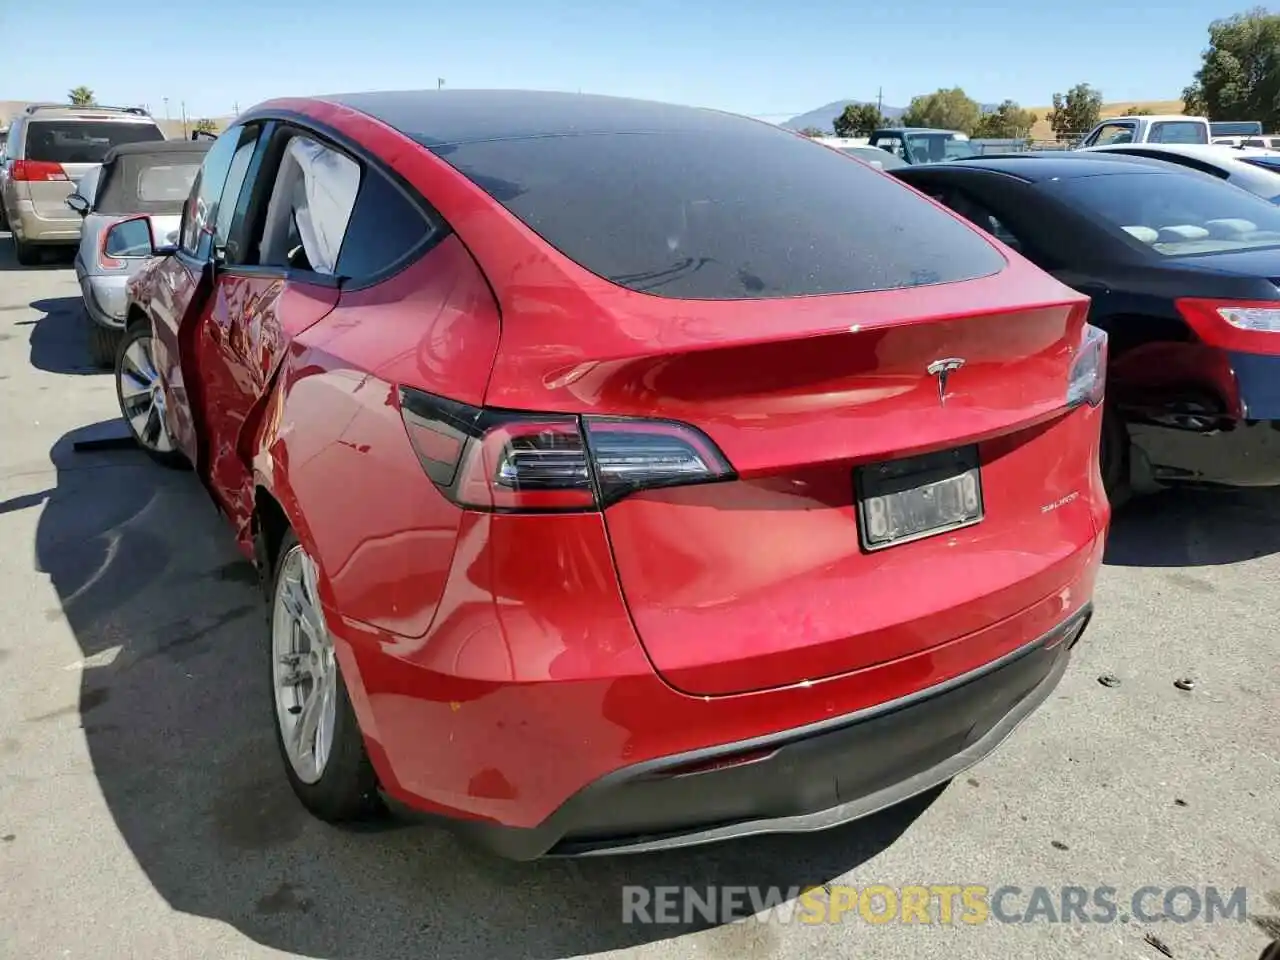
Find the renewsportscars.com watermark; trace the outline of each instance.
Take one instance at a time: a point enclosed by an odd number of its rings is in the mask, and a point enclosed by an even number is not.
[[[831,924],[848,922],[955,925],[1050,923],[1059,924],[1174,923],[1246,921],[1246,888],[1232,888],[1146,885],[1124,894],[1115,887],[982,885],[940,884],[897,886],[878,884],[861,887],[833,885],[782,888],[742,886],[695,887],[630,885],[622,887],[622,921],[627,924],[661,924],[726,923],[752,916],[761,922]]]

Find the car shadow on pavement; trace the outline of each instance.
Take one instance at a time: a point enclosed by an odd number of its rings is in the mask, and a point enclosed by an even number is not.
[[[1181,567],[1224,565],[1280,552],[1280,488],[1239,490],[1173,489],[1134,499],[1114,514],[1103,563],[1114,566]]]
[[[684,851],[626,857],[512,863],[473,849],[442,829],[401,817],[364,829],[337,829],[305,814],[287,786],[271,725],[265,608],[253,568],[237,554],[229,532],[192,474],[162,469],[134,450],[75,452],[73,443],[120,427],[107,422],[69,432],[50,451],[59,478],[47,497],[36,535],[37,566],[51,579],[62,605],[50,617],[65,617],[82,651],[81,725],[102,794],[133,857],[172,909],[225,922],[266,946],[307,956],[351,960],[424,955],[443,960],[555,958],[629,947],[712,926],[696,914],[690,924],[624,924],[622,885],[802,887],[840,877],[895,842],[938,796],[940,789],[856,824],[809,836],[755,838]],[[768,925],[729,924],[704,934],[721,940],[722,955],[741,955],[755,940],[777,936]]]
[[[29,306],[43,314],[36,321],[30,336],[30,363],[35,368],[53,373],[71,375],[99,375],[111,372],[93,365],[87,352],[90,320],[85,312],[82,299],[77,295],[34,300]]]
[[[0,271],[23,271],[64,269],[73,263],[75,252],[74,247],[65,248],[55,247],[43,251],[39,263],[31,266],[20,265],[17,261],[11,233],[0,230]]]

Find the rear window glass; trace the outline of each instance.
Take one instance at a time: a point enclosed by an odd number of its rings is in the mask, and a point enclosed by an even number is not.
[[[45,120],[30,122],[27,128],[25,147],[25,159],[59,163],[101,163],[111,147],[126,143],[160,141],[164,139],[163,133],[154,124],[133,122],[74,120]]]
[[[977,152],[970,141],[958,139],[948,134],[927,134],[923,135],[909,135],[907,139],[916,162],[936,162],[977,155]]]
[[[1280,246],[1280,209],[1268,201],[1229,184],[1196,176],[1173,174],[1114,174],[1058,180],[1045,185],[1068,203],[1121,230],[1130,240],[1164,256],[1182,256]]]
[[[1193,122],[1173,121],[1153,123],[1148,139],[1151,143],[1165,143],[1202,144],[1208,142],[1208,132],[1203,124]]]
[[[193,163],[156,165],[144,168],[139,172],[137,187],[138,198],[145,202],[175,202],[179,205],[187,199],[196,175],[200,167],[199,161]]]
[[[556,249],[596,275],[633,290],[682,299],[760,299],[870,291],[952,282],[993,274],[1004,268],[1004,258],[977,233],[883,174],[800,137],[760,124],[745,121],[715,130],[542,137],[471,142],[433,148]]]

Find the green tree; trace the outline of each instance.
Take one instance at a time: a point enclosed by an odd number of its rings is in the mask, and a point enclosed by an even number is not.
[[[981,114],[973,132],[974,136],[982,138],[1003,139],[1027,139],[1032,128],[1039,118],[1036,114],[1020,107],[1015,101],[1005,100],[994,110]]]
[[[848,104],[841,114],[833,120],[833,128],[837,137],[867,137],[876,129],[885,125],[885,120],[875,105],[867,103]]]
[[[203,118],[195,121],[193,128],[194,132],[207,133],[217,133],[217,124],[211,119]]]
[[[71,89],[68,93],[68,98],[70,103],[75,106],[89,106],[96,103],[95,95],[92,89],[86,86],[81,85]]]
[[[902,118],[903,125],[949,129],[971,134],[979,123],[981,112],[979,104],[967,96],[961,87],[940,89],[930,94],[913,97]]]
[[[1154,111],[1147,108],[1133,106],[1124,114],[1127,116],[1149,116],[1154,115]]]
[[[1047,118],[1058,140],[1072,139],[1086,133],[1099,123],[1103,98],[1102,92],[1094,89],[1087,83],[1078,83],[1064,94],[1057,93],[1053,94],[1053,107]]]
[[[815,127],[807,127],[798,131],[801,135],[809,138],[822,137],[828,134],[824,131]]]
[[[1185,114],[1206,116],[1212,120],[1261,120],[1265,129],[1273,129],[1280,121],[1280,15],[1261,8],[1255,8],[1225,19],[1214,20],[1209,27],[1210,46],[1202,53],[1202,65],[1195,75],[1193,83],[1182,92]]]

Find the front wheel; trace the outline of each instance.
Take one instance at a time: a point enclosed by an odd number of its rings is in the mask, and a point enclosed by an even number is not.
[[[365,818],[385,810],[377,791],[377,781],[336,659],[333,639],[327,629],[318,594],[316,565],[290,530],[284,537],[275,567],[270,618],[270,675],[274,724],[279,748],[292,789],[304,806],[321,820],[337,823]]]
[[[175,446],[165,416],[165,398],[164,389],[154,361],[152,332],[149,325],[139,323],[128,328],[118,344],[115,361],[115,380],[120,410],[131,434],[140,447],[155,461],[171,468],[180,469],[189,465],[185,457]]]

